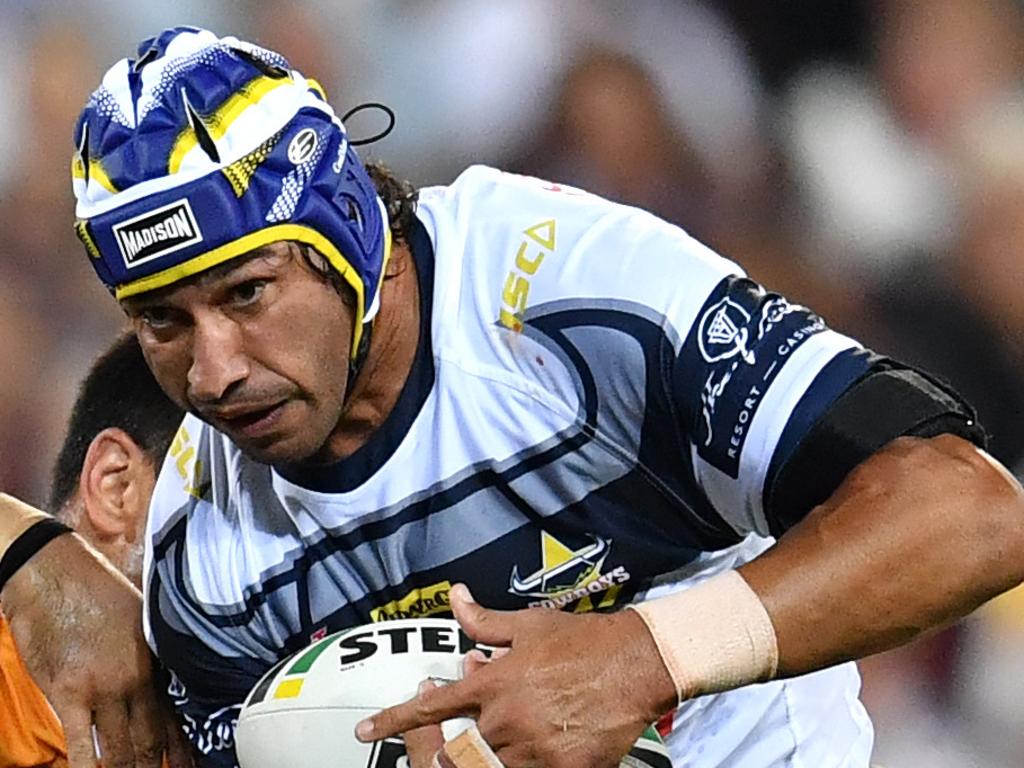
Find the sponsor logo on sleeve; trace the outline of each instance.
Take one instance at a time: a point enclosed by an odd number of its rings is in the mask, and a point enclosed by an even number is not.
[[[748,347],[754,340],[750,338],[750,314],[740,305],[728,298],[724,298],[706,310],[701,319],[698,334],[698,343],[701,354],[707,363],[714,363],[738,356],[749,365],[753,365],[756,361],[753,353]]]
[[[769,297],[756,311],[749,311],[730,298],[723,298],[704,311],[698,327],[697,342],[701,357],[709,364],[700,397],[702,424],[696,441],[699,454],[707,461],[731,477],[738,477],[740,456],[754,417],[770,385],[790,355],[807,339],[826,329],[822,320],[803,307],[791,304],[781,296]]]
[[[113,231],[126,266],[131,268],[202,241],[203,237],[188,200],[182,199],[115,225]]]
[[[783,321],[786,316],[804,308],[792,304],[783,297],[774,297],[763,305],[758,322],[758,339],[763,338],[778,324]]]

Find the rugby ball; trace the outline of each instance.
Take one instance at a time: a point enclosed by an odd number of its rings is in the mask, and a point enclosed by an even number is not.
[[[397,738],[363,745],[354,737],[355,724],[371,714],[414,697],[423,679],[454,680],[460,679],[463,655],[475,645],[451,619],[426,618],[397,620],[356,627],[324,638],[274,666],[252,689],[239,715],[235,739],[239,768],[301,768],[334,765],[346,768],[409,768],[403,742]],[[665,745],[652,727],[622,762],[622,768],[672,768]],[[446,722],[443,727],[446,739],[451,739],[472,723],[467,718]]]

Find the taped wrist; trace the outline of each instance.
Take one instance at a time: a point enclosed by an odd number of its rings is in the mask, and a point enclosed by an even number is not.
[[[57,536],[71,532],[69,528],[49,515],[6,494],[0,494],[0,592],[17,570],[23,565],[46,544]]]
[[[770,618],[761,600],[736,570],[729,570],[687,590],[629,607],[639,614],[652,634],[662,659],[675,685],[679,702],[705,694],[728,690],[774,677],[778,666],[777,638]]]
[[[434,758],[432,768],[503,768],[503,765],[479,732],[478,728],[474,725],[464,731],[454,738],[446,742]]]

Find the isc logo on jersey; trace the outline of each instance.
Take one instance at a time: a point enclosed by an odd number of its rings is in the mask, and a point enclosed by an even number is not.
[[[519,333],[522,329],[522,317],[527,307],[531,278],[537,271],[546,256],[554,253],[556,245],[556,223],[553,218],[530,227],[523,231],[524,239],[519,243],[514,260],[514,266],[507,274],[502,293],[502,306],[499,312],[499,323],[509,329]]]
[[[561,609],[578,601],[573,610],[578,613],[614,605],[621,587],[632,577],[623,565],[603,572],[612,544],[612,540],[590,535],[591,542],[577,549],[572,549],[547,532],[541,531],[541,567],[524,577],[520,576],[519,566],[514,564],[510,578],[509,592],[517,596],[537,598],[529,603],[530,608],[539,606]]]
[[[185,427],[181,426],[173,439],[168,452],[169,456],[174,459],[176,469],[182,482],[182,489],[191,496],[197,499],[203,499],[211,487],[210,480],[204,476],[204,463],[196,457],[196,450],[192,443],[190,434]]]

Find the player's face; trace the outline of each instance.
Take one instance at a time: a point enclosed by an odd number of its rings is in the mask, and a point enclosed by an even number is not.
[[[340,420],[345,391],[354,311],[334,287],[311,268],[297,245],[281,241],[170,289],[124,300],[122,305],[132,320],[144,354],[159,384],[175,402],[196,414],[232,439],[243,452],[259,461],[273,464],[333,458],[319,454]]]

